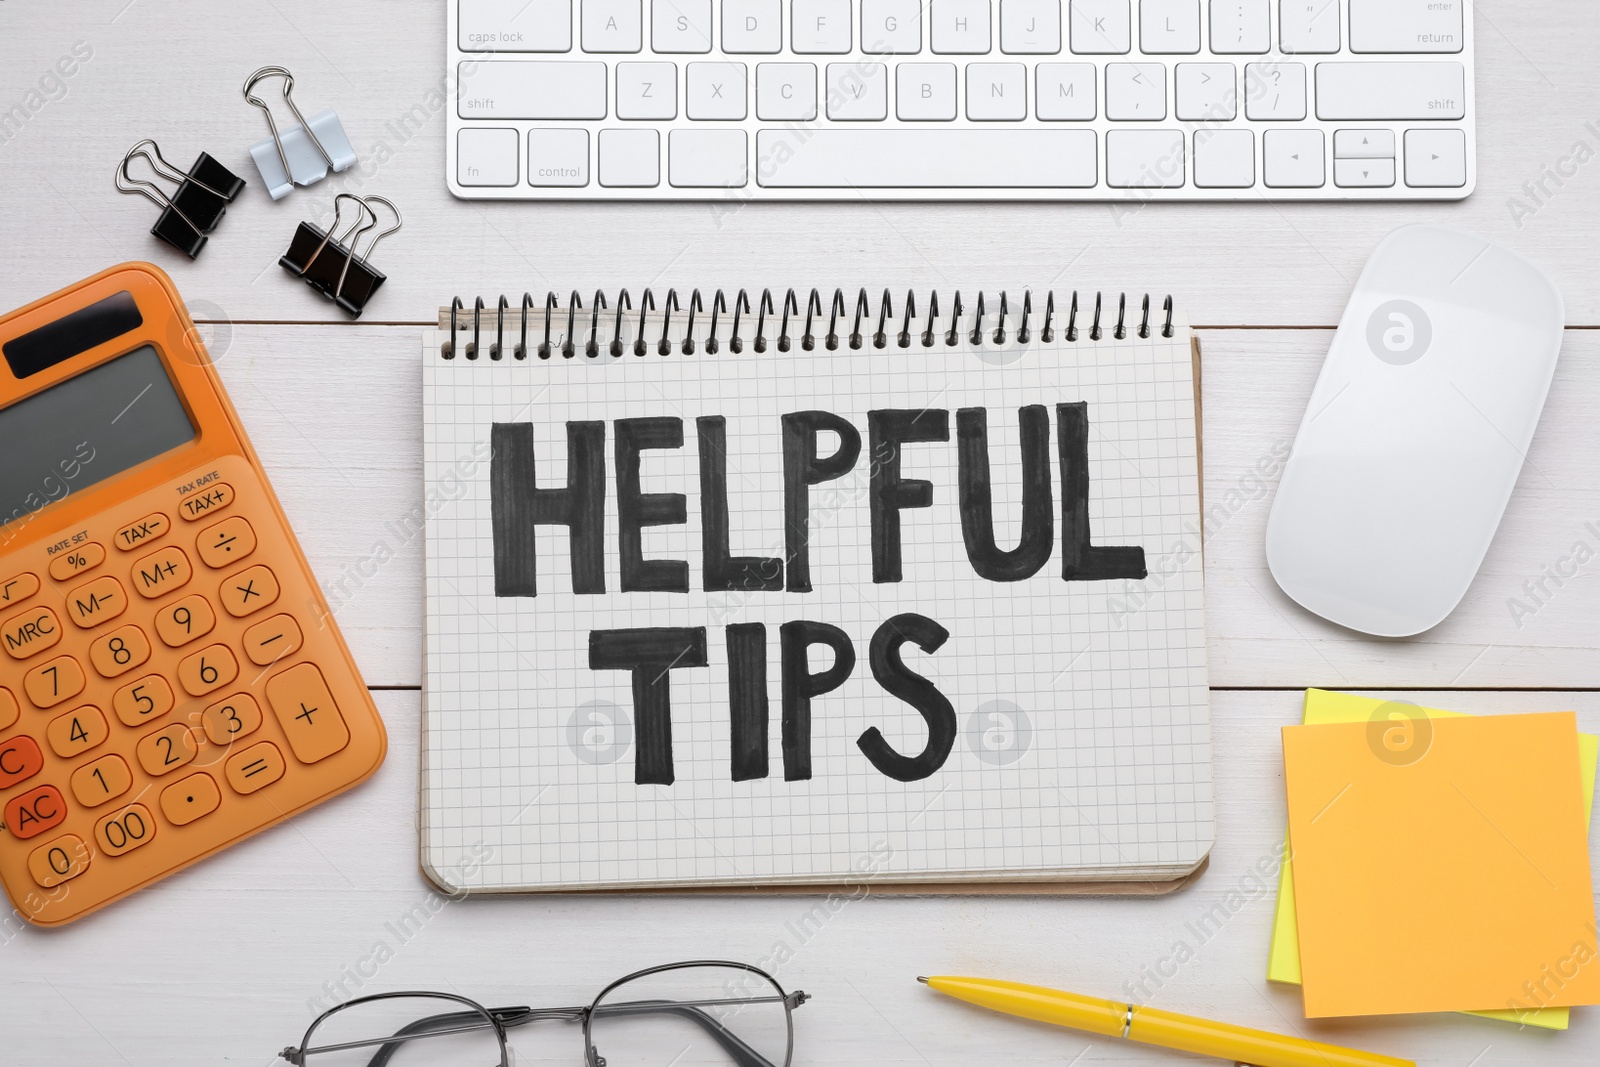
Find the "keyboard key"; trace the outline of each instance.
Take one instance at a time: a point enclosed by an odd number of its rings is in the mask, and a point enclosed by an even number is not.
[[[1001,52],[1008,54],[1058,54],[1062,49],[1061,0],[1000,0]]]
[[[140,666],[148,660],[151,652],[151,646],[145,633],[137,626],[127,625],[119,628],[93,642],[90,646],[90,660],[98,674],[106,678],[114,678]]]
[[[258,666],[269,666],[280,661],[298,651],[303,642],[301,630],[295,620],[287,614],[279,614],[252,626],[246,632],[243,639],[243,648],[248,658]]]
[[[1458,119],[1464,116],[1465,70],[1461,63],[1450,61],[1421,61],[1417,62],[1320,62],[1316,68],[1317,96],[1317,117],[1324,120]]]
[[[531,185],[550,187],[582,187],[589,183],[588,130],[567,128],[551,129],[535,129],[528,130],[528,180]],[[236,614],[225,591],[222,595],[224,609]],[[247,595],[238,607],[247,607],[249,603]]]
[[[1178,119],[1188,121],[1231,121],[1237,117],[1237,98],[1236,69],[1232,63],[1181,63],[1176,66],[1175,112]]]
[[[1340,22],[1340,9],[1337,0],[1279,0],[1280,22],[1280,48],[1286,54],[1329,54],[1339,52],[1341,45]]]
[[[642,15],[641,0],[581,0],[581,41],[583,51],[591,53],[638,53],[642,47]]]
[[[1200,50],[1200,0],[1140,0],[1140,39],[1141,51],[1147,54],[1194,54]]]
[[[921,0],[861,0],[861,51],[870,54],[895,54],[906,55],[920,53],[922,45],[921,18],[922,7]]]
[[[565,52],[571,49],[571,0],[459,0],[458,19],[458,46],[462,51],[539,52]]]
[[[741,62],[696,62],[687,64],[686,77],[686,116],[693,120],[743,120],[747,114],[746,92],[748,75],[746,65]]]
[[[207,738],[213,745],[226,746],[253,733],[261,724],[263,717],[257,701],[247,693],[240,693],[209,706],[201,714],[202,727]]]
[[[113,711],[125,726],[140,727],[167,714],[174,705],[174,697],[169,683],[161,675],[154,674],[144,676],[118,689],[113,696]]]
[[[311,663],[302,663],[269,679],[266,688],[268,702],[297,760],[305,764],[314,764],[344,749],[350,739],[348,728],[318,668]]]
[[[220,790],[215,780],[209,774],[198,772],[170,785],[161,792],[160,803],[164,815],[168,821],[178,826],[187,825],[213,812],[220,806],[221,798]]]
[[[1323,186],[1326,181],[1324,153],[1324,138],[1321,130],[1269,130],[1263,136],[1264,175],[1266,186],[1280,188],[1313,188]]]
[[[1258,121],[1297,121],[1306,118],[1306,75],[1304,63],[1250,63],[1245,67],[1245,86],[1246,118]]]
[[[655,129],[607,129],[600,132],[598,140],[599,154],[599,180],[601,185],[611,187],[654,187],[660,185],[660,154],[659,133]]]
[[[1466,185],[1466,147],[1465,134],[1460,130],[1412,130],[1405,133],[1405,179],[1408,186],[1419,188],[1460,188]]]
[[[52,785],[40,785],[13,798],[4,806],[3,817],[7,830],[17,839],[27,839],[50,830],[64,821],[68,813],[64,798],[59,789]]]
[[[748,181],[747,139],[744,130],[704,129],[678,129],[670,131],[668,172],[670,184],[676,187],[704,188],[743,187]]]
[[[951,121],[957,117],[957,67],[950,63],[900,63],[896,69],[896,112],[899,119],[906,121]]]
[[[1336,186],[1350,188],[1373,187],[1388,188],[1395,184],[1396,166],[1394,158],[1369,158],[1341,159],[1336,157],[1334,161],[1334,181]]]
[[[198,743],[190,727],[182,723],[173,723],[140,739],[136,747],[136,755],[144,771],[152,777],[162,776],[192,762],[198,751]]]
[[[887,68],[883,63],[853,62],[827,64],[827,118],[840,121],[875,121],[887,118]]]
[[[1131,47],[1131,26],[1129,0],[1069,0],[1069,30],[1071,51],[1076,54],[1127,54]]]
[[[780,52],[782,43],[782,17],[781,0],[723,0],[721,51],[733,54],[768,54]]]
[[[94,568],[105,560],[105,549],[98,543],[91,542],[67,549],[53,558],[49,566],[49,576],[56,581],[67,581],[81,573]]]
[[[279,780],[285,772],[286,764],[279,749],[270,742],[262,741],[228,759],[224,767],[225,775],[231,788],[238,794],[249,795]]]
[[[677,66],[669,62],[622,62],[617,64],[617,118],[628,120],[671,119],[677,118]]]
[[[186,584],[192,576],[192,567],[185,553],[177,546],[169,546],[138,560],[133,566],[131,573],[132,584],[139,594],[148,599],[158,598]]]
[[[224,645],[217,644],[208,647],[182,660],[176,673],[181,686],[191,696],[202,696],[231,683],[238,675],[238,665],[233,653]]]
[[[270,569],[264,566],[255,566],[224,580],[219,588],[218,597],[227,613],[236,618],[241,618],[270,605],[276,601],[280,591],[276,577]],[[575,132],[587,139],[587,131],[561,131]],[[534,140],[533,133],[538,131],[530,131],[530,145]]]
[[[711,39],[711,0],[651,0],[652,48],[657,53],[697,54],[709,52]]]
[[[1027,67],[1020,63],[974,63],[967,66],[967,118],[977,121],[1014,121],[1026,118]]]
[[[1335,159],[1384,158],[1394,159],[1396,155],[1394,131],[1385,129],[1368,130],[1337,130],[1334,135]]]
[[[851,51],[852,41],[851,25],[852,13],[850,0],[791,0],[791,50],[798,54],[843,54]]]
[[[1158,63],[1108,63],[1105,68],[1106,88],[1106,117],[1113,120],[1141,120],[1158,121],[1166,118],[1166,66]]]
[[[790,131],[764,130],[757,133],[757,158],[762,160],[761,185],[779,188],[849,188],[902,187],[1089,188],[1097,184],[1097,140],[1093,131],[1072,129],[867,128],[806,131],[802,142]],[[941,160],[941,167],[929,166],[930,159]]]
[[[24,677],[23,688],[34,706],[43,709],[48,709],[82,692],[86,682],[85,674],[78,661],[69,656],[60,656],[30,670]]]
[[[7,729],[20,718],[20,706],[13,693],[8,689],[0,687],[0,730]],[[5,786],[0,786],[1,790]]]
[[[54,647],[61,639],[62,627],[55,613],[47,607],[34,607],[10,617],[0,627],[0,640],[6,651],[13,659],[24,660]]]
[[[197,550],[202,560],[208,567],[222,568],[248,556],[254,551],[257,543],[253,529],[248,521],[241,516],[234,516],[203,530],[197,538]]]
[[[123,758],[115,754],[106,754],[78,768],[71,777],[70,784],[76,800],[85,808],[93,808],[124,795],[133,783],[131,771]]]
[[[471,61],[460,64],[458,105],[460,117],[480,119],[601,119],[607,116],[606,86],[607,66],[603,61],[514,60],[510,61]]]
[[[52,750],[59,756],[65,759],[73,758],[96,747],[105,741],[109,735],[109,728],[102,711],[91,705],[86,705],[52,719],[46,727],[46,735]]]
[[[13,576],[0,583],[0,605],[9,606],[26,600],[34,595],[39,589],[39,579],[32,573],[25,572]]]
[[[115,578],[107,575],[75,588],[67,594],[66,600],[68,616],[79,627],[88,629],[119,616],[125,611],[128,604],[124,588]]]
[[[1268,51],[1271,44],[1269,0],[1210,0],[1210,26],[1209,51],[1221,55],[1246,54],[1261,54]]]
[[[817,116],[817,68],[812,63],[762,63],[757,66],[757,117],[764,121],[811,121]]]
[[[18,735],[0,743],[0,790],[5,790],[38,774],[43,769],[43,757],[42,752],[34,739],[26,735]]]
[[[990,0],[930,0],[931,50],[937,54],[987,54],[991,49],[990,22]]]
[[[1354,53],[1460,53],[1463,46],[1463,3],[1459,0],[1349,0],[1350,48]]]
[[[1155,130],[1113,130],[1107,134],[1107,184],[1114,188],[1177,188],[1185,185],[1186,167],[1184,137],[1181,131]]]
[[[1097,115],[1096,68],[1092,63],[1039,63],[1036,68],[1036,116],[1043,120],[1093,120]]]
[[[95,839],[104,853],[113,857],[123,855],[147,844],[155,837],[156,822],[148,808],[141,804],[131,804],[126,808],[105,817],[95,825]]]
[[[489,187],[508,187],[517,185],[519,177],[518,151],[520,142],[518,130],[511,128],[477,128],[459,130],[457,149],[457,181],[464,186]]]
[[[37,848],[30,854],[28,864],[30,873],[37,884],[44,888],[52,888],[72,879],[85,872],[90,866],[90,851],[81,838],[73,834],[65,834]]]
[[[179,516],[187,521],[194,521],[214,511],[224,509],[233,502],[235,495],[230,485],[226,483],[215,483],[202,489],[199,494],[188,497],[180,503]]]
[[[112,540],[118,549],[127,551],[163,536],[170,529],[170,522],[164,514],[154,513],[117,531]]]
[[[169,647],[178,648],[208,634],[214,628],[216,617],[211,605],[203,596],[195,593],[161,609],[156,616],[155,625],[159,639]]]

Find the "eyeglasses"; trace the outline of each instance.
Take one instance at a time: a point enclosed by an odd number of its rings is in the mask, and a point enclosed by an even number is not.
[[[458,995],[435,992],[400,992],[361,997],[336,1006],[314,1020],[299,1046],[286,1048],[279,1055],[297,1067],[510,1067],[507,1030],[545,1019],[582,1024],[586,1067],[790,1067],[793,1047],[792,1010],[810,999],[804,991],[786,993],[772,976],[753,966],[727,961],[688,961],[641,970],[609,984],[588,1006],[550,1008],[512,1007],[488,1008]]]

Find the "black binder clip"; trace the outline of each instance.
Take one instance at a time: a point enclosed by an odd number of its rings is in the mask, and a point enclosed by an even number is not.
[[[201,152],[186,175],[166,162],[154,140],[145,139],[133,146],[125,155],[116,170],[115,183],[120,192],[141,194],[163,208],[150,232],[193,260],[206,244],[207,236],[220,222],[228,206],[247,184],[206,152]],[[177,187],[170,195],[152,182],[133,178],[128,171],[134,158],[143,158],[151,167],[157,177]]]
[[[394,205],[384,197],[340,193],[335,198],[335,219],[326,232],[309,221],[300,223],[285,254],[279,260],[280,265],[354,317],[359,317],[370,299],[386,279],[386,275],[371,265],[370,258],[381,240],[402,228],[402,218]],[[357,252],[362,236],[379,223],[372,203],[383,204],[394,217],[394,225],[372,236],[364,254]],[[358,206],[358,216],[340,236],[342,201],[354,201]]]

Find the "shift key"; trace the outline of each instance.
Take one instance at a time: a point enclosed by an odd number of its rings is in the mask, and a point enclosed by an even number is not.
[[[1456,61],[1384,62],[1353,62],[1327,61],[1316,65],[1316,109],[1319,120],[1449,120],[1465,117],[1465,68]]]
[[[607,65],[603,62],[546,60],[507,60],[461,62],[458,73],[458,110],[460,117],[475,119],[601,119],[607,117]]]
[[[310,663],[302,663],[269,679],[266,688],[268,701],[297,760],[305,764],[313,764],[342,750],[350,740],[348,728],[318,668]]]

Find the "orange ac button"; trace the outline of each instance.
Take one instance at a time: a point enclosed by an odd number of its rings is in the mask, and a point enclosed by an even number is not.
[[[15,797],[4,807],[4,820],[6,828],[18,839],[27,839],[52,829],[66,819],[67,807],[59,789],[52,785],[41,785]]]
[[[106,575],[78,587],[67,594],[67,609],[69,617],[79,627],[88,629],[119,616],[127,609],[126,592],[116,578]]]
[[[13,659],[24,660],[55,646],[62,639],[59,621],[53,611],[46,607],[38,606],[12,616],[0,624],[0,643]]]
[[[90,860],[89,850],[81,838],[73,834],[64,834],[35,849],[30,855],[28,863],[30,873],[38,885],[44,888],[51,888],[78,876],[88,869]]]
[[[7,789],[39,773],[43,766],[42,752],[34,739],[26,735],[19,735],[0,743],[0,790]]]
[[[98,566],[105,558],[105,549],[100,544],[92,542],[70,548],[53,558],[49,566],[50,577],[57,581],[66,581],[83,572]]]
[[[235,495],[231,487],[225,483],[217,483],[183,500],[180,505],[180,516],[188,521],[194,521],[208,514],[225,508],[232,503]]]

